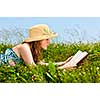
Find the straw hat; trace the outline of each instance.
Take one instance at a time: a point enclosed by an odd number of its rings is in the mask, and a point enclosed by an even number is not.
[[[37,41],[45,39],[49,39],[57,36],[57,33],[53,33],[49,28],[47,25],[43,24],[39,24],[39,25],[32,26],[29,30],[29,37],[24,40],[24,42],[28,42]]]

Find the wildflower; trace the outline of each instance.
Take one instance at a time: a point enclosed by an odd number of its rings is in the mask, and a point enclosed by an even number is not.
[[[97,68],[98,71],[100,68],[98,67]]]

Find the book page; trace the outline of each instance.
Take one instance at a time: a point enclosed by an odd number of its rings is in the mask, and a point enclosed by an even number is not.
[[[69,64],[73,66],[76,66],[78,62],[79,63],[88,53],[87,52],[83,52],[79,50],[68,63]]]

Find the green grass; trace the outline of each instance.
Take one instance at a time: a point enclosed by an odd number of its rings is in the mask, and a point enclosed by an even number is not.
[[[79,43],[75,44],[51,44],[46,51],[44,49],[43,54],[44,61],[48,62],[49,64],[48,66],[44,66],[38,65],[35,67],[31,65],[29,66],[27,66],[23,64],[17,64],[17,65],[13,67],[4,65],[0,66],[0,82],[5,83],[99,83],[100,81],[100,43],[88,44]],[[65,70],[57,69],[57,66],[54,65],[53,62],[57,62],[66,60],[69,57],[75,54],[78,50],[87,51],[89,54],[85,59],[80,62],[76,68],[77,69],[73,69]],[[0,44],[0,53],[4,52],[8,47],[12,47],[12,45],[8,44],[7,45],[3,44]]]

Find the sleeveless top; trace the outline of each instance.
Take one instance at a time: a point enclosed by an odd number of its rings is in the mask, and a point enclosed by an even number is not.
[[[12,48],[7,48],[9,49],[6,49],[5,53],[1,53],[0,56],[0,65],[3,64],[10,64],[8,63],[10,60],[16,62],[14,63],[19,63],[23,62],[22,59],[19,58],[13,50]]]

